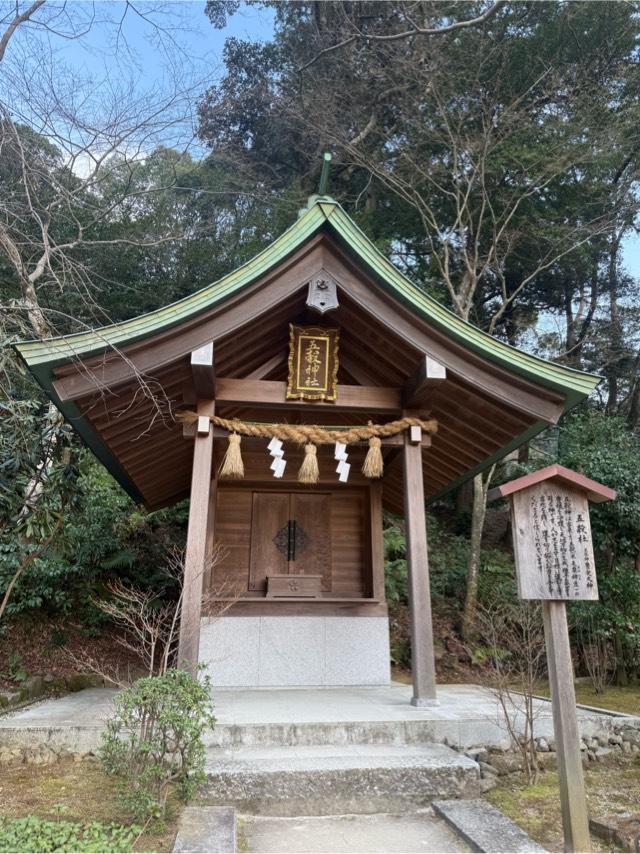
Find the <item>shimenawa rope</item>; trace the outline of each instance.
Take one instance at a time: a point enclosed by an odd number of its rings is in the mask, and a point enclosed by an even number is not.
[[[241,436],[270,439],[275,438],[305,446],[305,455],[298,474],[299,481],[303,483],[317,483],[319,478],[317,455],[317,445],[340,443],[347,445],[369,440],[369,449],[362,467],[363,474],[368,478],[380,478],[383,473],[383,459],[381,449],[381,439],[399,434],[410,426],[418,426],[428,434],[437,432],[437,421],[408,416],[385,424],[371,424],[343,429],[327,429],[314,425],[264,424],[245,422],[238,419],[226,419],[219,416],[206,416],[215,425],[229,431],[229,445],[220,470],[220,477],[241,478],[245,475],[240,449]],[[192,411],[177,411],[176,418],[187,423],[196,423],[201,416]]]

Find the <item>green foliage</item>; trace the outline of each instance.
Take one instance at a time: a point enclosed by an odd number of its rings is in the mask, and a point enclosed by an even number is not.
[[[9,678],[16,682],[24,682],[28,677],[28,673],[24,668],[21,654],[15,650],[9,656],[6,663],[6,669],[0,674],[6,678]]]
[[[618,495],[614,501],[589,505],[598,577],[599,600],[594,602],[579,602],[569,605],[573,636],[580,648],[608,650],[607,660],[601,666],[615,669],[619,679],[640,674],[640,576],[636,564],[640,552],[640,439],[624,418],[605,414],[591,405],[585,405],[564,418],[558,431],[557,460],[563,465],[615,489]],[[510,560],[495,561],[497,554],[492,558],[485,554],[480,579],[479,600],[488,604],[495,595],[502,600],[515,599],[515,577]],[[516,471],[511,467],[505,470],[505,478],[510,479],[548,465],[550,459],[546,457],[534,459],[528,467]]]
[[[608,551],[610,562],[621,556],[635,557],[640,551],[640,437],[630,429],[623,418],[607,415],[591,407],[584,407],[581,411],[566,418],[559,434],[558,461],[569,468],[580,471],[589,477],[615,489],[617,493],[616,501],[590,506],[590,514],[595,549]]]
[[[433,513],[428,513],[427,522],[431,591],[437,608],[442,612],[449,611],[457,612],[463,601],[466,578],[469,545],[468,536],[451,533],[446,524]],[[385,582],[387,601],[393,605],[404,605],[408,604],[407,584],[406,543],[403,527],[398,523],[389,521],[384,531],[385,557]],[[487,548],[482,553],[481,590],[484,579],[488,588],[503,587],[505,593],[511,596],[515,594],[514,568],[512,558],[503,550],[496,548]]]
[[[13,819],[0,817],[0,852],[130,852],[134,843],[142,829],[135,825],[121,825],[112,823],[56,821],[44,820],[31,815],[24,818]]]
[[[210,684],[208,678],[198,681],[185,671],[173,668],[160,676],[143,678],[116,696],[114,715],[108,722],[102,737],[100,755],[105,771],[119,778],[119,798],[123,808],[141,820],[164,817],[169,788],[174,785],[185,802],[192,798],[197,788],[204,780],[205,751],[202,738],[205,730],[215,725],[210,698]]]
[[[88,451],[78,453],[74,474],[73,512],[65,513],[64,524],[57,539],[45,553],[36,559],[20,579],[7,609],[9,615],[40,608],[63,614],[73,613],[89,629],[99,628],[105,618],[92,604],[92,596],[104,594],[104,583],[112,577],[122,578],[141,589],[154,588],[160,598],[176,596],[175,582],[163,570],[167,552],[183,545],[187,511],[184,502],[170,509],[148,514],[137,507],[103,467]],[[21,558],[22,546],[15,536],[0,537],[0,590],[8,583]]]
[[[391,606],[400,604],[404,605],[408,604],[406,549],[406,542],[403,530],[394,523],[384,528],[385,581],[385,592],[387,601]]]

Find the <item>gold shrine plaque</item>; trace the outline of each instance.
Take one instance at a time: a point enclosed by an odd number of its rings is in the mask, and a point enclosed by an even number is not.
[[[336,401],[337,391],[339,330],[335,328],[301,327],[290,324],[289,375],[287,389],[287,399],[296,399]]]
[[[545,481],[512,494],[512,523],[519,596],[524,599],[557,600],[596,600],[598,593],[587,496],[583,493],[549,481]]]

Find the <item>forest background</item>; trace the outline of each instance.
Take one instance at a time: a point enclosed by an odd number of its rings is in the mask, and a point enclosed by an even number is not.
[[[175,578],[165,572],[167,555],[184,544],[186,504],[151,514],[134,505],[61,420],[16,358],[11,342],[94,327],[138,315],[190,294],[245,262],[288,227],[317,187],[323,151],[333,154],[330,191],[373,241],[423,290],[464,318],[511,345],[604,377],[593,398],[512,458],[429,509],[430,554],[441,671],[481,665],[487,647],[482,618],[498,602],[515,604],[514,572],[505,507],[486,509],[487,486],[557,460],[619,490],[618,501],[592,510],[601,600],[572,608],[572,629],[580,670],[623,684],[640,677],[640,300],[637,277],[625,267],[624,252],[638,231],[640,156],[640,4],[617,2],[344,2],[70,3],[0,3],[0,597],[0,672],[7,682],[24,677],[27,666],[48,670],[75,641],[98,644],[111,628],[95,601],[115,578],[157,595],[157,602],[176,596]],[[221,69],[195,64],[180,39],[184,6],[195,8],[218,40],[238,14],[266,13],[269,32],[225,37]],[[393,656],[397,666],[409,666],[403,520],[386,518],[387,590],[393,617]],[[98,29],[105,49],[91,73],[80,74],[64,60],[73,46],[86,44]],[[131,28],[146,27],[148,49],[162,58],[162,74],[146,75]]]

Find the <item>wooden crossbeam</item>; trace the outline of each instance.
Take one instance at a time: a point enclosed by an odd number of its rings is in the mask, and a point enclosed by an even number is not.
[[[420,361],[414,373],[406,382],[403,392],[403,401],[405,406],[414,406],[420,403],[426,392],[435,387],[447,377],[446,367],[439,362],[429,356],[425,355]]]
[[[231,404],[245,406],[304,409],[310,411],[319,407],[341,410],[363,410],[369,412],[397,413],[401,408],[401,390],[397,388],[377,386],[362,386],[338,385],[336,402],[290,400],[286,400],[286,382],[247,379],[217,378],[215,398],[218,404]]]
[[[190,360],[194,387],[197,398],[208,400],[213,398],[215,393],[214,345],[212,341],[192,351]]]

